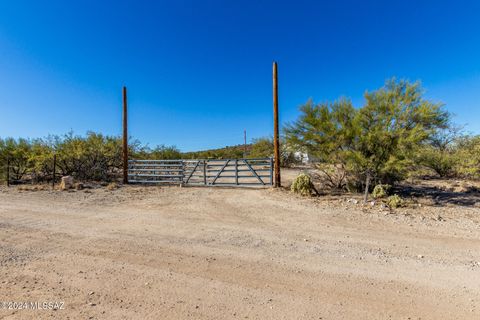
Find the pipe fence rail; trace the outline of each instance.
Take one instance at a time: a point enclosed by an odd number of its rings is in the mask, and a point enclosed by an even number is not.
[[[259,158],[257,159],[209,159],[187,160],[128,160],[128,180],[130,183],[153,184],[173,184],[199,186],[234,186],[238,187],[257,186],[273,186],[273,158]]]

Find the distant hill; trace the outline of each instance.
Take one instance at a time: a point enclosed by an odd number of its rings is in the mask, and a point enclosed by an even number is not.
[[[222,158],[244,158],[245,146],[243,145],[227,146],[223,148],[205,150],[201,151],[187,152],[181,154],[184,159],[194,159],[213,158],[217,159]],[[251,150],[252,146],[251,144],[247,144],[246,146],[247,156]]]

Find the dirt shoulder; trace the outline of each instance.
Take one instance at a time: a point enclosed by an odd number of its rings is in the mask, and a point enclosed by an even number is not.
[[[394,212],[354,204],[341,197],[302,199],[280,189],[240,190],[219,188],[128,187],[108,191],[103,188],[71,192],[0,190],[0,301],[65,301],[65,310],[0,310],[0,317],[11,319],[43,318],[126,319],[376,319],[480,319],[480,208],[473,206],[452,206],[430,207],[424,212],[412,209]]]

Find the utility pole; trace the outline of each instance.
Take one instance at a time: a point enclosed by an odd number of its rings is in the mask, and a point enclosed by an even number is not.
[[[277,63],[273,61],[273,102],[274,124],[274,187],[277,188],[281,186],[280,163],[280,154],[279,133],[279,127],[278,104],[278,84]]]
[[[243,157],[246,158],[247,152],[247,143],[246,130],[244,130],[244,152]]]
[[[127,89],[124,85],[123,90],[123,182],[124,184],[128,184],[128,139],[127,118]]]

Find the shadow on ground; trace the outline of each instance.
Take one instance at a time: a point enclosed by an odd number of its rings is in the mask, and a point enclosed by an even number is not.
[[[446,204],[465,206],[475,206],[477,203],[480,204],[480,190],[473,186],[461,191],[446,190],[442,187],[429,185],[400,185],[395,188],[394,192],[406,198],[421,199],[426,199],[431,201],[431,205],[441,206]]]

